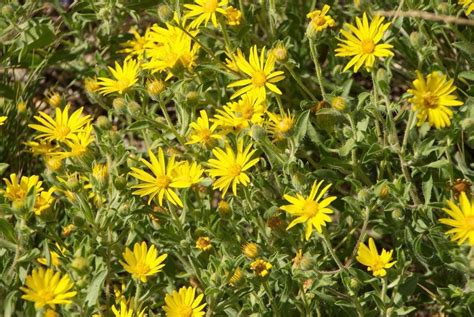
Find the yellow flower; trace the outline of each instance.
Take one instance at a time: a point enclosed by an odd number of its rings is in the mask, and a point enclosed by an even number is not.
[[[92,131],[92,126],[88,123],[83,129],[76,134],[71,135],[70,140],[65,140],[64,144],[70,149],[64,152],[58,151],[49,153],[49,155],[57,157],[61,159],[72,157],[80,157],[86,153],[88,146],[94,141],[94,137],[95,136],[91,135]]]
[[[135,310],[131,303],[129,307],[126,300],[121,298],[120,303],[120,307],[121,308],[117,309],[114,304],[111,308],[112,312],[113,312],[115,317],[145,317],[145,309],[144,309],[140,312],[135,311]]]
[[[134,247],[133,252],[127,247],[123,255],[125,262],[119,261],[126,271],[131,274],[134,279],[140,280],[143,282],[147,282],[147,277],[154,275],[162,271],[162,269],[165,265],[161,263],[166,259],[168,255],[166,253],[159,256],[157,250],[153,244],[148,250],[146,242],[140,243],[135,243]]]
[[[226,152],[219,148],[214,149],[212,152],[215,158],[208,161],[209,166],[212,168],[208,170],[209,175],[216,180],[213,188],[223,191],[223,197],[231,185],[235,196],[237,193],[237,185],[241,184],[246,187],[250,181],[249,176],[244,172],[259,162],[259,158],[252,159],[252,156],[255,152],[255,150],[251,150],[252,144],[248,144],[244,150],[243,140],[242,139],[237,142],[237,149],[236,154],[228,144],[226,147]]]
[[[189,136],[187,144],[194,144],[199,143],[204,146],[209,146],[213,144],[213,140],[220,139],[221,135],[213,132],[216,130],[216,125],[210,126],[208,116],[206,110],[200,110],[200,117],[196,121],[190,124],[191,132]]]
[[[225,63],[228,68],[237,73],[239,72],[239,69],[236,63],[236,56],[235,54],[226,52],[227,57],[225,59]],[[242,53],[240,49],[237,49],[237,54],[241,54],[242,56]]]
[[[202,166],[196,162],[191,163],[187,161],[183,161],[181,162],[177,162],[172,172],[172,177],[174,180],[174,186],[177,188],[187,188],[202,181],[202,176],[203,172]]]
[[[264,104],[264,100],[255,92],[250,92],[243,95],[239,101],[235,102],[230,102],[221,109],[217,109],[217,113],[212,120],[216,126],[219,126],[225,128],[240,130],[249,127],[250,124],[261,124],[263,121],[263,117],[267,107]]]
[[[52,91],[48,93],[45,100],[51,106],[55,108],[57,108],[61,105],[62,101],[62,99],[61,95],[57,92],[54,92]]]
[[[54,202],[54,198],[52,195],[56,189],[53,185],[48,191],[43,191],[37,195],[35,202],[35,204],[32,211],[38,216],[39,216],[44,212],[48,210]]]
[[[41,141],[40,139],[40,142],[32,141],[28,141],[24,143],[25,145],[29,147],[31,152],[35,155],[42,155],[47,154],[53,150],[53,145],[50,143],[46,141]]]
[[[41,268],[37,269],[33,269],[32,274],[26,277],[26,287],[19,287],[25,293],[21,298],[35,303],[35,308],[40,309],[48,304],[52,308],[57,304],[68,304],[72,302],[71,298],[75,296],[77,292],[69,290],[75,285],[71,281],[68,275],[61,276],[61,272],[55,272],[51,269],[45,269]]]
[[[205,295],[201,294],[196,297],[196,288],[188,287],[189,288],[183,287],[179,289],[179,292],[175,291],[165,296],[165,304],[163,307],[167,317],[201,317],[205,315],[205,313],[203,310],[207,303],[201,304],[204,296]]]
[[[57,171],[62,167],[63,159],[59,157],[45,156],[44,158],[45,164],[48,169],[52,171]]]
[[[177,165],[174,155],[169,159],[167,165],[165,161],[163,150],[159,147],[158,154],[158,159],[149,149],[148,153],[150,158],[150,162],[142,158],[141,161],[143,163],[152,171],[153,175],[148,173],[143,170],[133,167],[130,175],[142,182],[131,187],[138,189],[132,193],[141,197],[145,196],[149,196],[148,205],[156,195],[160,206],[163,206],[163,199],[164,197],[173,204],[182,207],[184,204],[172,188],[177,188],[190,187],[185,182],[177,180],[173,178],[173,171]]]
[[[59,260],[60,256],[57,252],[53,251],[50,251],[50,262],[52,266],[58,267],[61,265],[60,258]],[[41,257],[36,260],[41,264],[46,266],[47,265],[48,265],[47,259],[45,257]]]
[[[2,126],[5,122],[7,118],[7,116],[0,116],[0,126]]]
[[[439,220],[440,222],[449,226],[454,227],[445,233],[454,235],[450,240],[455,241],[460,245],[467,240],[469,245],[474,246],[474,199],[472,196],[470,202],[465,192],[461,192],[459,198],[459,207],[451,200],[447,201],[449,208],[442,208],[451,218],[444,218]]]
[[[306,17],[310,19],[312,19],[311,20],[308,27],[308,34],[315,34],[316,32],[320,32],[329,27],[331,27],[335,25],[335,21],[334,20],[331,16],[327,15],[326,15],[330,9],[330,6],[325,4],[322,9],[323,10],[315,10],[308,13]]]
[[[2,179],[6,182],[6,188],[4,194],[5,197],[12,202],[14,208],[20,208],[24,205],[28,192],[33,188],[35,188],[36,194],[40,193],[43,189],[41,186],[43,181],[39,181],[39,177],[35,175],[30,177],[22,176],[18,183],[17,173],[10,174],[10,181],[6,178]]]
[[[358,262],[368,267],[367,270],[372,271],[374,276],[378,276],[383,277],[387,274],[385,269],[391,268],[397,261],[390,262],[392,259],[393,250],[388,252],[384,248],[379,256],[375,243],[373,239],[369,237],[369,248],[363,243],[360,244],[356,258]]]
[[[253,91],[257,94],[260,99],[265,100],[266,98],[266,89],[267,89],[277,94],[281,95],[282,93],[275,83],[284,79],[284,72],[280,71],[273,71],[276,60],[274,54],[270,54],[265,62],[265,47],[263,47],[259,58],[257,50],[257,46],[253,46],[250,50],[250,56],[249,61],[247,61],[241,51],[237,51],[237,55],[235,57],[235,61],[238,68],[250,78],[239,80],[228,85],[229,88],[236,87],[245,86],[234,93],[230,98],[233,99],[248,92]]]
[[[92,174],[93,178],[100,184],[104,184],[107,179],[109,175],[109,168],[108,163],[104,163],[106,164],[95,164],[93,165]]]
[[[370,26],[366,14],[364,12],[362,20],[357,17],[356,20],[357,27],[347,23],[345,25],[349,30],[350,32],[343,30],[340,31],[345,38],[339,40],[343,43],[338,44],[338,47],[335,51],[337,56],[354,56],[345,67],[343,71],[346,71],[354,65],[354,72],[358,72],[361,66],[365,64],[365,68],[368,70],[373,67],[376,57],[385,57],[394,55],[391,49],[394,47],[390,44],[378,44],[382,39],[386,31],[391,23],[387,23],[383,24],[384,17],[376,16],[370,24]]]
[[[313,230],[313,227],[316,228],[317,232],[322,233],[322,226],[326,226],[326,223],[332,221],[329,215],[334,212],[328,206],[338,197],[330,196],[320,201],[323,196],[331,186],[331,183],[318,192],[324,181],[319,182],[315,181],[312,186],[311,191],[308,197],[304,197],[298,193],[296,197],[284,194],[284,198],[292,205],[285,205],[280,207],[281,209],[286,211],[292,215],[297,217],[288,225],[287,230],[300,223],[305,223],[305,239],[309,240]]]
[[[147,41],[148,33],[148,28],[144,36],[141,36],[135,29],[131,30],[131,31],[133,35],[134,39],[121,43],[121,46],[125,48],[121,50],[118,52],[128,54],[127,59],[130,58],[137,57],[138,60],[141,60],[143,58],[145,51],[145,45]]]
[[[150,61],[143,64],[143,69],[150,69],[152,73],[159,72],[168,72],[166,80],[170,79],[173,75],[178,75],[184,71],[191,71],[195,65],[199,49],[199,44],[193,44],[192,38],[181,29],[166,22],[166,29],[155,25],[151,27],[150,32],[149,39],[146,44],[146,54]],[[194,31],[188,30],[189,34],[193,36],[197,35],[199,31]],[[185,23],[179,21],[175,18],[175,23]]]
[[[242,277],[242,272],[240,268],[238,266],[234,271],[230,277],[229,281],[229,285],[234,286],[238,284],[241,281]]]
[[[99,77],[99,85],[103,86],[98,90],[104,95],[110,94],[116,92],[122,94],[135,85],[138,79],[139,65],[137,61],[133,59],[128,59],[123,62],[123,68],[119,63],[115,62],[115,69],[109,66],[108,68],[114,78],[115,79],[111,79],[106,77]]]
[[[264,260],[260,259],[258,259],[256,260],[250,264],[250,268],[254,271],[257,276],[264,277],[269,274],[271,269],[272,269],[272,265],[268,262]]]
[[[227,24],[233,26],[235,26],[240,25],[242,17],[242,15],[241,11],[231,6],[228,6],[225,11],[225,15],[227,20]]]
[[[413,96],[409,100],[413,105],[413,111],[417,111],[418,125],[422,125],[427,120],[430,126],[434,126],[438,129],[450,126],[453,113],[449,107],[464,105],[462,101],[457,100],[456,95],[452,94],[457,88],[453,85],[453,80],[447,80],[446,76],[438,72],[433,72],[427,76],[426,80],[420,72],[417,72],[417,79],[413,81],[413,89],[409,89],[407,92]]]
[[[185,4],[184,7],[190,10],[185,14],[184,19],[198,16],[190,25],[191,28],[195,28],[199,27],[203,22],[206,27],[210,19],[215,27],[217,27],[217,13],[224,14],[225,16],[226,12],[224,8],[227,4],[229,0],[220,0],[222,1],[214,0],[194,0],[195,4]]]
[[[54,310],[48,308],[45,312],[44,315],[44,317],[60,317],[59,313],[58,313]]]
[[[202,251],[207,251],[211,249],[212,247],[212,245],[209,237],[199,237],[196,241],[196,248],[197,248]]]
[[[100,87],[96,77],[91,78],[89,77],[84,79],[84,84],[85,90],[89,93],[93,93],[97,91]]]
[[[458,3],[464,7],[466,15],[469,15],[474,9],[474,1],[472,0],[458,0]]]
[[[258,254],[258,247],[256,243],[247,243],[242,246],[242,251],[245,256],[251,259],[255,258]]]
[[[73,224],[70,224],[62,228],[61,235],[65,237],[68,237],[76,228],[77,227]]]
[[[70,117],[69,114],[70,104],[67,104],[63,111],[56,107],[56,115],[54,120],[47,114],[41,111],[39,116],[35,116],[35,118],[40,124],[29,124],[30,127],[42,133],[35,137],[37,139],[42,139],[45,141],[51,141],[55,140],[63,143],[65,140],[74,138],[74,135],[82,130],[85,125],[90,122],[90,115],[81,116],[83,108],[78,108]]]
[[[146,87],[147,92],[152,98],[153,99],[158,99],[159,96],[161,92],[162,92],[166,89],[166,85],[165,84],[162,80],[158,79],[152,79],[147,82]]]
[[[268,122],[268,129],[270,133],[275,141],[281,140],[285,138],[294,125],[294,117],[288,110],[288,114],[284,113],[282,115],[270,112],[266,112],[270,119]]]

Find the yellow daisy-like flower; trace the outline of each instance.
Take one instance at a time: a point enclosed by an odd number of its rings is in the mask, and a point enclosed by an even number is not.
[[[221,138],[221,135],[214,133],[216,129],[216,125],[210,126],[208,116],[206,110],[200,110],[200,117],[194,122],[190,123],[191,132],[189,136],[187,144],[194,144],[198,143],[204,146],[210,146],[214,143],[213,141]]]
[[[177,163],[171,174],[174,181],[174,186],[177,188],[187,188],[202,181],[203,179],[202,175],[204,171],[201,165],[196,162],[191,163],[187,161],[183,161]]]
[[[231,97],[231,99],[237,98],[239,96],[252,91],[256,93],[260,99],[265,100],[266,98],[266,89],[267,89],[277,94],[281,95],[282,93],[275,83],[284,79],[284,71],[274,71],[274,68],[276,60],[274,54],[269,54],[265,62],[265,47],[263,47],[259,58],[257,50],[257,46],[253,46],[250,50],[250,57],[248,62],[245,57],[239,49],[235,57],[235,62],[240,71],[246,74],[249,78],[236,81],[228,85],[229,88],[236,87],[245,86],[234,93]]]
[[[120,301],[120,306],[118,310],[115,306],[114,304],[111,308],[111,309],[115,317],[145,317],[145,309],[144,309],[140,312],[135,311],[135,310],[131,303],[130,306],[124,298],[123,297]]]
[[[335,51],[337,56],[341,56],[345,57],[350,56],[354,56],[345,67],[343,71],[346,71],[354,65],[354,72],[358,72],[361,66],[365,64],[365,68],[368,70],[373,67],[376,58],[385,57],[394,55],[391,50],[393,47],[391,44],[379,43],[382,39],[391,22],[383,24],[384,17],[376,16],[370,24],[369,23],[366,13],[364,13],[362,20],[357,16],[356,21],[357,27],[347,23],[345,25],[350,31],[342,30],[340,31],[345,38],[339,40],[343,43],[338,43],[338,47]]]
[[[453,235],[451,239],[452,241],[456,241],[459,245],[463,243],[467,240],[469,245],[474,246],[474,199],[472,196],[470,202],[465,192],[461,192],[459,198],[459,207],[451,200],[447,201],[449,208],[442,208],[451,218],[445,218],[439,219],[440,222],[449,226],[454,227],[446,232],[447,235],[451,234]]]
[[[192,37],[179,28],[166,22],[166,28],[162,28],[157,25],[151,26],[149,36],[146,45],[146,54],[150,60],[142,65],[144,69],[149,69],[152,73],[159,72],[168,72],[166,80],[179,74],[184,71],[191,71],[196,64],[199,50],[199,45],[193,42]],[[198,31],[188,30],[188,33],[194,37],[198,35]],[[185,23],[180,21],[175,17],[174,21],[177,23]]]
[[[272,268],[272,264],[266,261],[261,259],[258,259],[256,260],[250,264],[250,268],[254,271],[257,276],[263,277],[267,276]]]
[[[235,196],[237,193],[237,185],[241,184],[246,187],[250,181],[249,176],[244,172],[259,162],[259,158],[252,159],[252,156],[255,152],[255,150],[251,150],[252,144],[247,145],[244,150],[243,140],[242,139],[237,142],[237,150],[235,154],[234,150],[227,144],[225,153],[221,148],[215,148],[212,152],[215,158],[208,161],[209,166],[212,168],[208,170],[209,175],[216,180],[213,188],[223,191],[223,197],[231,185]]]
[[[124,48],[118,52],[128,54],[127,58],[130,58],[137,57],[138,60],[141,60],[143,58],[145,51],[145,45],[147,42],[148,32],[148,28],[144,36],[142,36],[134,29],[130,31],[132,32],[134,38],[123,43],[120,44]]]
[[[76,134],[71,135],[70,140],[65,140],[64,144],[70,149],[64,152],[58,151],[49,153],[49,155],[57,157],[63,159],[73,157],[80,157],[86,153],[89,145],[94,141],[94,135],[92,135],[92,126],[88,123],[84,128],[84,129],[80,131]]]
[[[179,289],[179,292],[175,291],[165,296],[165,304],[163,307],[167,317],[201,317],[205,315],[205,313],[203,310],[207,303],[201,304],[201,303],[205,295],[201,294],[196,297],[196,288],[188,287],[183,287]]]
[[[5,122],[7,118],[7,116],[0,116],[0,126],[2,126]]]
[[[211,249],[212,247],[212,245],[209,237],[199,237],[196,241],[196,248],[202,251],[207,251]]]
[[[184,7],[190,10],[185,14],[184,19],[192,18],[198,16],[190,25],[191,28],[198,28],[203,22],[206,27],[210,19],[215,28],[217,25],[217,13],[221,14],[226,15],[226,10],[223,8],[228,4],[228,0],[195,0],[194,3],[196,4],[185,4]]]
[[[163,150],[159,147],[158,154],[158,158],[153,154],[151,150],[148,151],[150,162],[142,158],[140,161],[143,163],[152,171],[153,175],[148,173],[143,170],[134,167],[130,168],[134,171],[129,174],[142,182],[131,187],[138,189],[132,193],[141,196],[149,196],[148,205],[156,195],[160,206],[163,206],[163,199],[164,197],[173,204],[182,207],[183,203],[173,189],[174,188],[190,187],[182,182],[177,182],[173,177],[173,171],[176,166],[175,157],[174,155],[168,160],[167,165],[165,160]]]
[[[474,1],[472,0],[458,0],[458,3],[463,6],[463,7],[465,11],[466,15],[470,15],[471,12],[474,11]]]
[[[334,212],[329,208],[329,205],[338,198],[334,196],[329,196],[321,201],[323,196],[331,186],[331,183],[325,187],[320,191],[319,190],[324,181],[319,182],[315,181],[312,186],[311,191],[308,197],[304,197],[298,193],[296,197],[284,194],[284,198],[292,205],[285,205],[280,207],[281,209],[286,211],[292,215],[297,217],[288,225],[287,230],[300,223],[305,223],[305,239],[309,240],[314,227],[318,233],[322,233],[322,227],[326,225],[327,222],[332,222],[332,221],[329,215]]]
[[[49,209],[54,202],[55,200],[53,196],[53,192],[54,193],[56,189],[53,185],[48,191],[42,191],[41,193],[37,194],[34,206],[32,211],[35,215],[39,216]]]
[[[11,201],[14,208],[20,208],[24,205],[28,192],[33,188],[35,188],[36,194],[40,193],[43,189],[41,186],[43,181],[39,181],[39,177],[35,175],[28,177],[23,175],[19,181],[17,175],[18,174],[14,173],[10,175],[10,180],[6,178],[3,179],[6,185],[6,188],[4,192],[4,196]]]
[[[225,15],[227,20],[227,24],[232,26],[236,26],[240,25],[242,17],[242,15],[241,11],[231,6],[228,6],[225,11]]]
[[[51,106],[55,108],[58,108],[61,104],[63,99],[62,98],[61,94],[58,94],[60,93],[54,91],[50,91],[46,96],[45,101]]]
[[[96,77],[88,77],[84,79],[84,87],[86,91],[87,92],[91,94],[97,91],[100,87]]]
[[[242,279],[243,275],[241,269],[238,267],[237,267],[230,276],[229,280],[228,282],[230,286],[234,286],[238,284]]]
[[[422,125],[427,120],[430,126],[434,126],[438,129],[450,126],[453,113],[450,107],[463,105],[463,102],[458,100],[456,95],[452,94],[457,88],[453,85],[453,80],[447,80],[447,77],[439,72],[433,72],[426,77],[426,81],[421,72],[417,72],[417,79],[413,81],[413,89],[408,89],[408,93],[414,96],[408,100],[413,104],[413,111],[417,111],[418,125]]]
[[[277,141],[284,139],[287,135],[289,131],[293,128],[295,119],[293,115],[292,116],[288,110],[288,114],[283,112],[283,115],[278,114],[270,112],[266,112],[270,120],[268,122],[268,130],[273,137],[274,140]]]
[[[42,133],[35,137],[37,139],[41,139],[45,141],[56,141],[63,142],[74,137],[74,135],[81,131],[85,125],[87,125],[91,120],[90,115],[82,116],[82,107],[77,110],[69,116],[70,103],[69,105],[68,103],[62,112],[60,108],[56,108],[56,114],[55,119],[52,118],[47,114],[41,111],[39,116],[35,116],[35,119],[41,124],[29,124],[30,127]]]
[[[40,309],[47,305],[53,308],[57,304],[68,304],[72,302],[71,298],[75,296],[77,292],[69,290],[75,285],[71,281],[68,275],[61,276],[61,272],[55,272],[51,269],[46,269],[41,268],[37,269],[33,269],[32,274],[26,277],[25,287],[19,287],[25,293],[21,298],[35,303],[35,308]]]
[[[166,253],[159,256],[157,251],[154,245],[151,245],[149,250],[145,241],[141,243],[135,243],[133,250],[133,252],[127,247],[123,255],[125,262],[119,261],[125,270],[132,275],[132,278],[139,280],[143,282],[147,282],[147,277],[154,275],[162,271],[162,269],[165,265],[161,263],[166,259],[168,255]]]
[[[367,270],[372,271],[374,276],[378,276],[383,277],[387,274],[385,269],[391,268],[397,261],[390,262],[392,259],[393,250],[388,252],[384,248],[379,256],[375,243],[373,239],[369,237],[369,248],[363,243],[360,244],[356,258],[358,262],[368,267]]]
[[[255,243],[250,242],[243,245],[242,246],[242,251],[245,256],[251,259],[257,257],[258,253],[258,245]]]
[[[245,94],[236,102],[229,102],[222,109],[218,109],[217,113],[211,121],[215,123],[216,126],[226,129],[231,129],[240,130],[248,127],[252,124],[259,124],[263,123],[263,118],[266,108],[264,101],[256,92],[251,92],[246,94]]]
[[[320,32],[329,27],[335,26],[335,22],[334,19],[330,16],[326,14],[330,11],[330,6],[325,4],[321,10],[314,10],[307,14],[307,18],[311,19],[311,20],[308,26],[308,34],[319,32]]]
[[[139,66],[138,62],[133,59],[128,59],[123,62],[123,68],[119,63],[115,62],[115,69],[109,66],[108,68],[114,78],[115,79],[111,79],[106,77],[99,77],[98,85],[102,86],[98,91],[104,95],[107,95],[116,92],[121,95],[122,94],[135,85],[138,80]]]

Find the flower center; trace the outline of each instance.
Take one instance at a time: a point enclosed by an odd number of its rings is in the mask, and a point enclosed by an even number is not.
[[[131,86],[130,83],[131,82],[127,79],[121,79],[116,82],[116,87],[119,92],[120,93],[121,93],[126,90]]]
[[[164,175],[162,176],[158,176],[156,179],[156,186],[160,189],[164,189],[168,187],[171,182],[171,178],[168,176]]]
[[[375,258],[373,265],[372,263],[372,268],[373,272],[375,272],[383,269],[385,264],[386,263],[383,263],[378,257],[376,260]]]
[[[211,133],[211,131],[209,129],[205,128],[198,130],[198,135],[200,139],[206,142],[209,141]]]
[[[374,52],[375,44],[373,40],[371,39],[367,39],[369,40],[363,40],[361,43],[362,52],[366,54],[370,54]]]
[[[315,18],[312,21],[313,24],[317,26],[323,26],[326,22],[325,18],[323,16],[319,16]]]
[[[134,271],[135,275],[140,276],[138,277],[146,276],[150,270],[150,268],[147,264],[142,262],[138,262],[134,268]]]
[[[216,10],[218,5],[218,1],[216,0],[208,0],[203,6],[204,11],[208,13],[214,13]]]
[[[303,209],[303,215],[307,216],[309,218],[315,217],[319,210],[319,204],[314,201],[307,201]]]
[[[54,299],[54,294],[52,291],[45,289],[43,289],[38,291],[38,296],[45,304],[48,303]]]
[[[190,317],[192,317],[193,313],[193,310],[191,306],[182,306],[177,308],[176,309],[175,313],[176,312],[175,316]]]
[[[252,105],[248,103],[245,103],[240,110],[241,116],[245,119],[251,119],[251,116],[252,118],[254,112],[253,109]]]
[[[284,119],[280,121],[278,125],[278,129],[281,133],[285,133],[289,131],[291,129],[292,125],[292,120],[290,119]]]
[[[229,167],[228,171],[229,175],[235,178],[235,177],[239,176],[242,170],[242,166],[236,163],[235,163]]]
[[[438,104],[438,98],[431,93],[432,92],[426,91],[428,92],[423,93],[422,98],[424,107],[429,108],[436,108]]]
[[[57,139],[59,139],[61,140],[66,138],[71,131],[69,127],[67,126],[62,125],[58,125],[56,128],[56,133]]]
[[[261,71],[254,73],[254,74],[252,78],[252,83],[257,87],[263,87],[266,82],[266,76],[264,72],[262,71]]]
[[[472,216],[467,216],[465,219],[466,226],[468,230],[474,231],[474,215],[470,215]]]

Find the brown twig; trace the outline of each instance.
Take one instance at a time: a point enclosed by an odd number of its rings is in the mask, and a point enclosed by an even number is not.
[[[378,15],[391,17],[395,16],[404,17],[408,17],[419,18],[432,21],[443,22],[449,24],[456,24],[463,25],[474,26],[474,20],[471,20],[448,15],[440,15],[432,13],[416,10],[404,11],[400,11],[376,11],[374,15]]]

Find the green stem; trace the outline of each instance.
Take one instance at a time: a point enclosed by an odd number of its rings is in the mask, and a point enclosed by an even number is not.
[[[226,26],[225,21],[224,22],[221,18],[219,21],[221,26],[223,35],[226,48],[229,54],[233,53],[233,51],[234,51],[230,41]]]
[[[335,253],[327,236],[326,233],[324,233],[321,235],[326,246],[331,256],[341,271],[346,270],[346,268],[339,259]]]
[[[380,316],[385,317],[387,316],[386,298],[387,282],[387,281],[386,277],[385,276],[382,280],[382,287],[380,295],[382,303],[383,303],[383,309]]]
[[[141,295],[141,282],[137,280],[136,285],[136,290],[134,300],[134,309],[138,314],[139,310],[140,306],[139,308],[140,303],[139,302],[139,298]]]
[[[322,81],[322,72],[321,67],[319,61],[319,55],[317,49],[317,47],[314,42],[310,37],[309,41],[310,49],[313,62],[315,66],[316,72],[317,77],[321,92],[322,98],[325,101],[327,101],[327,97],[325,91]]]
[[[165,104],[162,102],[160,102],[160,108],[162,111],[166,121],[170,130],[176,138],[181,145],[186,146],[186,143],[182,136],[181,136],[175,128],[173,123],[170,117]]]
[[[371,74],[373,85],[373,103],[374,109],[375,123],[377,138],[380,145],[383,146],[384,144],[382,136],[382,134],[379,121],[378,104],[378,93],[376,81],[376,77],[375,68],[372,68]]]
[[[279,316],[279,310],[277,306],[269,285],[268,282],[269,281],[266,281],[262,283],[262,284],[269,298],[270,302],[273,312],[273,316]]]
[[[410,109],[409,112],[410,110],[408,121],[405,130],[401,147],[400,152],[403,156],[405,153],[408,142],[409,132],[411,128],[411,124],[412,125],[415,118],[415,117],[416,112]]]
[[[312,94],[310,90],[305,86],[301,80],[296,74],[292,68],[286,64],[284,65],[286,69],[290,74],[303,91],[304,92],[305,92],[310,99],[315,102],[317,101],[316,97]]]

